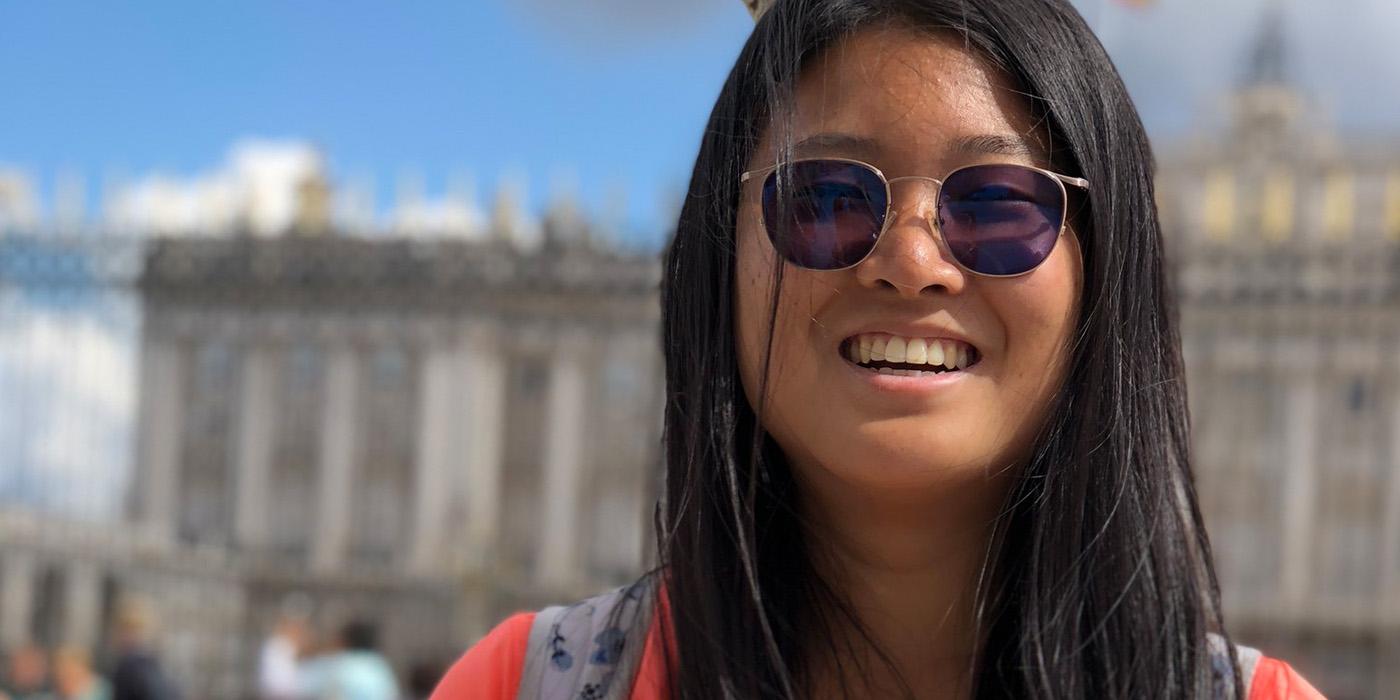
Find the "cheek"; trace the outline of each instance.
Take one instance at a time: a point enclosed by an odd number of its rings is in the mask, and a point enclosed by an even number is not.
[[[751,406],[755,406],[763,353],[767,331],[766,316],[773,289],[772,273],[773,255],[771,248],[758,239],[753,227],[742,223],[737,228],[736,264],[734,307],[736,351],[743,387]],[[740,210],[740,219],[753,212],[746,207]]]
[[[1067,234],[1064,243],[1049,261],[1009,294],[1000,299],[1001,315],[1005,322],[1008,344],[1006,356],[1007,387],[1010,393],[1004,400],[1018,402],[1026,413],[1028,429],[1038,427],[1063,379],[1068,367],[1073,336],[1077,323],[1082,281],[1079,247],[1073,236]]]
[[[783,426],[802,419],[793,415],[794,408],[811,404],[809,398],[793,394],[803,387],[815,387],[816,359],[812,354],[818,338],[812,336],[811,323],[823,302],[823,292],[829,285],[816,276],[830,273],[815,273],[790,267],[783,268],[776,318],[772,319],[772,353],[768,374],[767,428],[776,434],[784,431]],[[775,285],[776,254],[760,232],[741,226],[737,236],[735,295],[736,342],[741,377],[750,406],[757,406],[770,325],[770,305]]]
[[[1068,363],[1070,342],[1078,324],[1083,282],[1081,251],[1076,236],[1071,232],[1067,232],[1061,245],[1058,249],[1053,270],[1056,274],[1048,280],[1039,310],[1044,332],[1050,338],[1059,370],[1063,371]]]

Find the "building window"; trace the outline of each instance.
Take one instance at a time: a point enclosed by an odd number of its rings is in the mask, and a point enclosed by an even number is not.
[[[308,551],[314,526],[314,508],[308,508],[306,504],[315,503],[320,453],[320,435],[325,399],[325,357],[315,345],[303,344],[290,347],[281,357],[280,377],[276,387],[278,413],[271,479],[268,545],[274,554],[288,561],[302,561]]]
[[[542,394],[548,379],[549,372],[545,363],[538,361],[522,362],[520,378],[520,392],[526,396],[538,396]]]
[[[1386,204],[1385,225],[1386,237],[1393,241],[1400,241],[1400,169],[1391,173],[1387,179],[1385,196]]]
[[[1357,377],[1350,382],[1347,391],[1347,404],[1350,410],[1354,413],[1362,413],[1368,410],[1371,406],[1372,400],[1370,388],[1363,378]]]
[[[1336,169],[1328,174],[1325,181],[1323,205],[1323,233],[1328,239],[1341,239],[1349,237],[1354,227],[1355,193],[1355,179],[1351,174]]]
[[[1227,240],[1231,234],[1235,224],[1235,174],[1226,170],[1216,170],[1207,176],[1205,187],[1204,206],[1205,228],[1210,238],[1216,240]]]
[[[182,402],[185,409],[185,422],[182,444],[183,455],[181,475],[179,481],[180,501],[179,537],[185,542],[207,544],[227,544],[232,528],[233,485],[230,478],[232,449],[240,394],[241,358],[227,341],[213,340],[197,348],[192,379]]]
[[[407,540],[410,509],[403,506],[409,501],[415,464],[418,384],[416,380],[417,358],[403,348],[387,347],[377,350],[369,359],[367,380],[360,393],[361,441],[354,490],[354,518],[351,525],[350,557],[356,564],[388,567]]]
[[[1290,172],[1281,169],[1269,174],[1265,182],[1263,194],[1260,204],[1260,220],[1265,238],[1270,241],[1282,241],[1290,238],[1294,225],[1294,179]]]

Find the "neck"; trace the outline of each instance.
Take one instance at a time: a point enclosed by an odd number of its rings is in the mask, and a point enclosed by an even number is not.
[[[941,485],[924,490],[874,491],[846,483],[833,483],[829,471],[803,470],[810,476],[801,484],[803,512],[815,568],[850,606],[864,629],[864,635],[839,614],[825,616],[835,626],[839,652],[850,648],[858,662],[838,674],[825,659],[812,664],[827,676],[816,679],[818,689],[829,689],[834,697],[840,689],[864,689],[882,696],[898,696],[904,689],[898,678],[920,698],[967,698],[971,689],[971,672],[979,645],[975,614],[975,596],[987,560],[993,521],[1001,505],[1004,488],[990,480]]]

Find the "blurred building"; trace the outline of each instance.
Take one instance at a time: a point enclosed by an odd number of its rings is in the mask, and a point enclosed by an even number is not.
[[[1199,493],[1219,564],[1227,619],[1239,637],[1293,663],[1333,698],[1400,697],[1400,142],[1395,136],[1345,137],[1327,127],[1321,110],[1291,86],[1282,25],[1274,14],[1261,33],[1225,127],[1183,144],[1159,145],[1159,196],[1181,310]]]
[[[314,623],[327,630],[354,616],[378,621],[399,670],[419,660],[447,660],[509,612],[586,595],[636,575],[650,561],[650,509],[658,487],[661,388],[656,255],[626,252],[566,203],[537,223],[522,211],[520,187],[502,187],[488,217],[462,192],[432,203],[410,177],[392,218],[376,224],[368,184],[333,188],[316,153],[294,146],[252,142],[234,149],[226,168],[189,184],[148,179],[109,194],[107,228],[132,235],[124,239],[28,235],[40,222],[34,187],[20,172],[0,171],[0,321],[32,310],[12,303],[17,288],[44,288],[48,306],[73,305],[74,288],[101,297],[132,295],[141,313],[134,367],[136,446],[118,515],[77,519],[34,505],[45,484],[0,485],[0,528],[0,648],[31,640],[100,646],[117,599],[129,592],[153,597],[163,622],[160,651],[192,698],[246,696],[257,643],[287,600],[311,600]],[[1219,564],[1227,618],[1239,639],[1292,662],[1333,699],[1400,697],[1400,134],[1346,135],[1331,130],[1318,106],[1291,86],[1282,25],[1271,19],[1261,32],[1223,125],[1204,125],[1197,137],[1158,145],[1158,194],[1181,316],[1200,498]],[[0,408],[19,413],[32,407],[12,393],[0,372]]]
[[[191,697],[247,696],[258,644],[288,600],[310,599],[316,627],[330,632],[352,617],[379,623],[386,651],[402,672],[419,661],[447,662],[509,612],[593,594],[637,575],[647,563],[661,424],[657,256],[627,253],[601,242],[572,207],[557,206],[530,242],[517,230],[520,217],[503,211],[494,230],[468,239],[372,238],[329,234],[321,190],[298,180],[304,205],[285,234],[170,237],[150,240],[137,284],[142,308],[137,452],[124,520],[85,523],[11,510],[0,534],[0,645],[36,640],[101,646],[115,601],[128,592],[152,597],[166,623],[160,650]]]

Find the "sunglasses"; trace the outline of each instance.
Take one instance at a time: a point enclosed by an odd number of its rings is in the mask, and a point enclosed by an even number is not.
[[[957,168],[942,179],[922,176],[887,178],[877,167],[860,161],[836,158],[809,158],[741,173],[741,183],[764,174],[761,207],[763,225],[776,251],[793,265],[812,270],[840,270],[856,266],[871,254],[892,217],[891,184],[902,180],[923,180],[937,183],[936,227],[952,257],[961,268],[981,276],[1012,277],[1031,272],[1048,258],[1064,230],[1068,197],[1065,185],[1088,189],[1089,181],[1019,164],[979,164]]]

